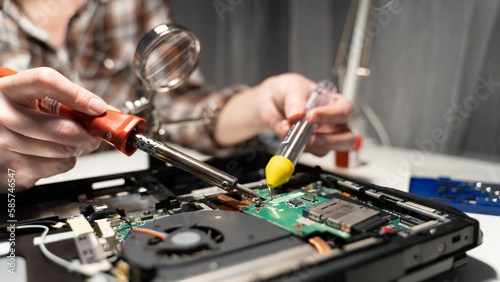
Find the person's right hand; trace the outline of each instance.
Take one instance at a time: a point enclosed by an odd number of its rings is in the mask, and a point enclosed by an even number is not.
[[[78,122],[59,116],[42,111],[38,105],[38,99],[49,97],[75,110],[91,115],[100,115],[106,111],[107,105],[101,98],[68,80],[64,76],[53,69],[43,67],[24,71],[14,75],[0,78],[0,192],[4,193],[8,192],[10,178],[7,173],[15,170],[15,193],[32,187],[40,179],[61,173],[73,168],[76,162],[76,157],[83,151],[89,152],[97,149],[100,143],[100,139],[86,131]]]

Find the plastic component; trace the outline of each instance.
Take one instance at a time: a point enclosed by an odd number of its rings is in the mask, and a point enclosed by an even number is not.
[[[60,115],[78,121],[91,133],[109,142],[114,145],[116,149],[128,156],[132,155],[137,149],[132,143],[126,144],[131,134],[136,135],[134,134],[144,133],[146,128],[146,122],[144,119],[131,115],[108,109],[103,115],[97,116],[92,116],[73,110],[66,106],[61,105],[59,112]]]
[[[478,181],[471,181],[457,180],[444,177],[438,178],[412,177],[410,181],[410,193],[452,206],[465,212],[477,213],[493,215],[500,215],[500,184],[496,183],[489,183]]]
[[[293,164],[290,160],[283,156],[275,155],[270,160],[265,169],[267,185],[271,188],[274,188],[282,185],[288,182],[293,173],[295,169]]]
[[[362,142],[362,136],[358,135],[356,137],[356,142],[352,150],[350,151],[336,151],[335,154],[335,162],[337,167],[345,168],[349,168],[356,167],[360,164],[359,157],[359,150],[361,146]]]
[[[17,72],[12,70],[8,68],[0,68],[0,77],[3,77],[13,75],[17,73]]]

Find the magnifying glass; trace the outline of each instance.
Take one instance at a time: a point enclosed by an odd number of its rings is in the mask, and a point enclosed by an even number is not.
[[[157,94],[173,90],[184,84],[189,78],[198,65],[199,60],[201,56],[201,48],[199,40],[194,33],[181,26],[176,24],[169,23],[157,26],[143,37],[139,43],[135,53],[133,66],[136,74],[147,91],[146,95],[140,99],[134,102],[126,102],[126,106],[131,114],[138,115],[145,117],[150,125],[148,131],[157,133],[161,136],[166,132],[166,128],[174,126],[183,126],[201,123],[210,123],[213,113],[213,109],[206,109],[199,118],[160,121],[151,102],[155,100]]]
[[[159,92],[164,92],[172,90],[184,84],[189,78],[192,73],[197,67],[201,52],[200,42],[196,36],[188,30],[178,25],[169,23],[160,25],[155,28],[143,37],[137,47],[134,59],[134,69],[136,74],[147,89]]]
[[[148,90],[152,90],[156,93],[170,91],[180,86],[187,81],[197,65],[200,57],[201,49],[199,41],[193,33],[176,24],[162,24],[151,31],[142,38],[136,50],[134,61],[134,67],[136,74]],[[255,192],[237,183],[237,179],[226,173],[212,167],[170,147],[138,133],[134,145],[145,152],[186,171],[206,181],[229,191],[236,189],[252,197],[261,198]],[[190,120],[198,121],[203,119]]]

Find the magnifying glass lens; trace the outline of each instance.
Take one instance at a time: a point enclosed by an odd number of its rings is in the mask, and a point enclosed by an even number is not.
[[[137,74],[146,85],[150,88],[157,91],[167,91],[176,88],[184,83],[189,77],[198,64],[200,53],[200,45],[198,40],[194,34],[179,26],[171,24],[164,24],[157,27],[146,35],[142,39],[137,48],[134,62]]]

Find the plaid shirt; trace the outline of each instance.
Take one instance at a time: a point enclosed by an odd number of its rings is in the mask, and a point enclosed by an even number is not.
[[[139,82],[132,68],[132,63],[136,47],[142,36],[160,24],[170,22],[168,1],[158,0],[91,0],[78,11],[70,21],[66,41],[63,47],[55,47],[50,44],[48,33],[27,18],[13,0],[0,0],[0,66],[20,71],[35,67],[46,66],[55,69],[76,83],[88,89],[119,109],[125,110],[123,106],[127,100],[136,100],[139,95]],[[242,89],[241,85],[215,92],[201,86],[201,80],[192,79],[184,87],[168,93],[160,93],[155,105],[163,122],[200,118],[209,107],[213,110],[220,109],[230,96]],[[225,152],[214,142],[211,132],[214,126],[207,126],[207,122],[182,126],[165,127],[165,139],[212,154]],[[64,9],[64,1],[49,1],[40,15],[50,15],[52,9]]]

